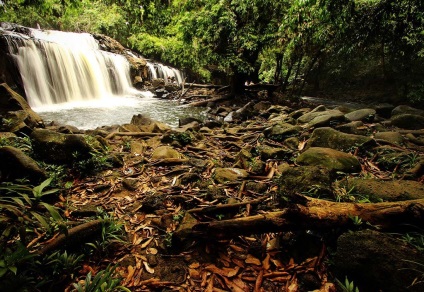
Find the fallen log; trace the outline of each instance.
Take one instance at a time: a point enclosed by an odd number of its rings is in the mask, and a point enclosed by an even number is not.
[[[49,252],[64,246],[71,246],[75,244],[80,244],[84,242],[89,238],[96,234],[100,234],[102,229],[102,225],[106,222],[101,219],[96,220],[81,224],[68,230],[66,236],[65,234],[61,234],[42,247],[37,253],[39,255],[44,255]]]
[[[322,200],[299,195],[295,200],[303,202],[294,204],[282,210],[251,216],[227,220],[204,222],[198,222],[195,220],[184,220],[177,231],[174,234],[178,240],[184,240],[190,237],[211,237],[222,238],[246,234],[256,234],[268,232],[276,232],[292,230],[306,230],[310,229],[319,230],[328,230],[336,228],[349,228],[355,225],[353,218],[362,219],[359,222],[370,224],[384,230],[388,230],[406,224],[415,226],[419,228],[424,228],[424,199],[396,202],[387,202],[371,204],[365,203],[339,203]]]
[[[222,86],[222,85],[206,84],[198,84],[194,83],[190,86],[200,88],[221,88]]]
[[[209,102],[213,102],[220,101],[228,99],[232,97],[232,95],[223,95],[225,96],[220,96],[209,99],[203,101],[193,102],[188,105],[195,107],[204,106],[208,104]]]

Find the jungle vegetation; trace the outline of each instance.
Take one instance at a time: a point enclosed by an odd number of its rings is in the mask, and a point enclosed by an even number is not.
[[[109,35],[148,58],[166,63],[184,70],[198,82],[231,82],[237,89],[246,80],[279,84],[281,91],[292,94],[348,93],[352,90],[359,95],[419,103],[424,97],[424,2],[419,0],[225,0],[81,0],[2,0],[0,4],[0,21],[12,22],[27,26],[72,31],[83,31]]]

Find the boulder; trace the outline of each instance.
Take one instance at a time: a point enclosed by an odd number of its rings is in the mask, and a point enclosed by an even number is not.
[[[363,122],[359,121],[354,121],[348,123],[339,125],[335,127],[335,129],[344,133],[350,134],[361,135],[366,135],[368,130],[368,128],[364,126]]]
[[[157,79],[152,79],[152,85],[154,88],[158,88],[166,86],[165,85],[165,80],[162,78],[155,78]]]
[[[390,104],[386,104],[382,103],[384,104],[379,104],[374,107],[375,110],[377,115],[386,119],[390,118],[392,114],[392,112],[394,108],[394,106]]]
[[[255,111],[259,112],[263,112],[267,110],[272,106],[271,102],[267,101],[261,101],[257,103],[253,107]]]
[[[290,124],[286,123],[278,123],[264,130],[263,132],[266,137],[276,141],[283,141],[288,138],[291,137],[299,135],[303,128],[299,126],[294,126]]]
[[[329,126],[336,123],[340,123],[344,121],[345,121],[345,116],[342,114],[323,114],[325,115],[320,115],[314,118],[310,121],[307,124],[308,127],[313,128],[318,127]]]
[[[405,129],[416,130],[424,128],[424,117],[423,115],[411,114],[399,114],[393,117],[392,116],[391,122],[394,126]]]
[[[38,157],[44,161],[57,164],[65,164],[73,162],[76,159],[81,160],[90,158],[90,153],[96,148],[101,149],[100,143],[94,138],[90,139],[89,136],[78,134],[63,134],[44,129],[35,129],[30,136],[33,142],[33,148]],[[92,146],[87,142],[88,140],[92,140]]]
[[[387,141],[394,144],[401,145],[403,144],[405,139],[403,137],[399,132],[377,132],[374,136],[375,139],[379,139]]]
[[[413,247],[401,240],[391,235],[371,230],[364,230],[355,232],[348,232],[341,235],[337,241],[337,249],[334,259],[334,268],[335,276],[343,282],[346,277],[358,286],[360,291],[385,291],[389,292],[406,291],[424,291],[424,282],[418,281],[413,285],[415,279],[421,279],[423,274],[422,265],[424,258],[423,254]]]
[[[358,121],[371,122],[373,121],[376,114],[376,110],[374,109],[367,108],[365,109],[361,109],[353,111],[349,113],[345,114],[345,118],[350,121]]]
[[[284,197],[293,195],[297,193],[305,193],[316,192],[321,195],[326,194],[328,195],[332,193],[331,178],[330,171],[326,168],[318,166],[301,166],[297,167],[285,167],[281,173],[278,183],[280,196],[284,201]]]
[[[397,116],[395,115],[408,114],[419,115],[424,116],[424,110],[417,109],[406,105],[399,105],[393,109],[391,113],[392,117]]]
[[[241,179],[246,178],[248,175],[247,171],[243,169],[235,168],[216,168],[214,174],[214,180],[219,183],[232,182]]]
[[[171,129],[171,127],[163,123],[153,120],[148,117],[147,117],[140,114],[132,116],[131,124],[137,125],[142,132],[157,133],[163,133]]]
[[[331,171],[349,173],[358,172],[361,170],[361,166],[358,160],[355,156],[336,150],[328,148],[316,147],[312,147],[307,150],[297,157],[296,162],[300,165],[318,166],[322,166],[327,168]]]
[[[0,86],[0,115],[3,116],[2,128],[6,127],[7,128],[15,128],[16,131],[26,126],[32,128],[36,127],[43,126],[43,122],[39,115],[34,112],[30,107],[27,102],[23,97],[13,90],[6,84],[2,83]],[[7,126],[8,122],[4,123],[4,119],[10,119],[10,125]],[[8,131],[10,129],[2,129]]]
[[[275,159],[287,159],[287,158],[292,156],[293,155],[293,151],[287,148],[279,147],[264,146],[260,146],[259,148],[258,146],[258,151],[262,160]]]
[[[338,110],[323,110],[325,111],[317,110],[317,108],[312,111],[303,115],[298,118],[297,119],[298,123],[302,123],[302,124],[311,122],[314,119],[319,116],[327,116],[327,118],[341,119],[341,116],[344,116],[344,113]]]
[[[154,159],[180,159],[184,156],[181,154],[176,150],[170,146],[158,146],[153,152],[151,158]]]
[[[354,148],[358,147],[362,147],[375,144],[375,142],[372,138],[364,136],[344,133],[340,132],[329,127],[324,127],[322,128],[318,128],[314,130],[307,144],[307,147],[321,147],[330,148],[342,151],[348,151]]]
[[[8,146],[0,147],[0,181],[12,181],[16,179],[21,179],[25,178],[29,180],[32,184],[37,184],[47,178],[46,172],[39,167],[35,160],[26,155],[23,151],[14,147]]]
[[[344,186],[347,190],[353,188],[352,192],[367,196],[372,201],[377,201],[381,200],[388,201],[398,201],[420,199],[424,199],[424,185],[417,181],[406,180],[386,181],[382,181],[374,179],[350,178],[342,181],[338,184]]]

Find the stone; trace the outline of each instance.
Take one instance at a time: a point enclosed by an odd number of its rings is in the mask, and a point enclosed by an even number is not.
[[[298,150],[298,147],[300,142],[298,138],[296,137],[292,137],[288,138],[283,141],[283,145],[288,147],[289,149],[294,150]]]
[[[383,104],[379,104],[374,107],[375,110],[377,115],[386,119],[388,119],[391,117],[394,106],[390,104],[384,103]]]
[[[90,153],[95,149],[102,149],[100,143],[94,138],[80,134],[63,134],[44,129],[35,129],[30,136],[32,140],[34,152],[44,161],[51,163],[63,164],[70,163],[77,159],[78,160],[87,159],[91,157]],[[92,146],[87,142],[89,139],[92,143]],[[75,153],[77,153],[77,157],[75,157]]]
[[[0,115],[7,116],[9,112],[17,112],[21,111],[26,114],[20,115],[24,117],[22,121],[30,128],[38,127],[43,126],[43,122],[40,116],[32,110],[27,102],[23,97],[13,90],[6,84],[2,83],[0,86]]]
[[[215,181],[219,183],[232,182],[237,180],[246,178],[248,176],[248,172],[246,170],[238,168],[216,168],[213,176]]]
[[[131,153],[138,155],[142,155],[145,151],[147,147],[146,143],[143,141],[137,141],[131,140],[130,143],[130,149]]]
[[[155,88],[164,87],[165,85],[165,80],[162,78],[155,78],[157,79],[152,79],[152,86]]]
[[[318,166],[322,166],[327,168],[331,171],[337,172],[352,173],[361,171],[361,166],[358,160],[355,156],[336,150],[328,148],[316,147],[311,147],[297,157],[296,162],[300,165]]]
[[[360,291],[386,291],[390,292],[405,291],[424,291],[424,283],[420,282],[413,286],[414,279],[422,277],[422,263],[424,263],[424,258],[423,254],[410,245],[392,235],[370,230],[365,230],[361,231],[343,233],[337,240],[337,250],[333,260],[335,276],[343,282],[345,277],[354,282],[358,286]]]
[[[342,151],[348,151],[353,148],[360,147],[364,147],[369,145],[373,145],[376,143],[372,138],[364,136],[344,133],[340,132],[329,127],[322,127],[314,130],[307,144],[307,147],[321,147],[330,148]]]
[[[399,114],[393,117],[392,116],[391,122],[394,126],[405,129],[416,130],[424,128],[424,116],[422,115],[410,114]]]
[[[317,192],[321,195],[327,195],[332,194],[331,177],[330,171],[326,168],[318,166],[300,166],[296,167],[285,167],[281,173],[280,178],[278,182],[280,197],[283,197],[293,195],[297,193],[306,193],[311,191],[312,189]]]
[[[349,120],[350,121],[358,121],[371,122],[373,121],[376,114],[376,110],[374,109],[367,108],[365,109],[361,109],[353,111],[349,113],[345,114],[345,118]]]
[[[264,145],[266,146],[259,146],[258,149],[259,154],[262,160],[267,161],[265,160],[272,159],[286,159],[292,156],[293,155],[293,151],[287,148],[279,147],[274,147],[268,146]]]
[[[122,182],[124,187],[129,190],[132,191],[136,190],[137,189],[137,185],[139,180],[135,178],[124,178]]]
[[[272,105],[271,102],[267,101],[261,101],[257,103],[256,103],[253,107],[255,111],[259,112],[263,112],[268,110]]]
[[[345,116],[342,114],[327,114],[323,115],[320,115],[314,118],[310,121],[306,125],[311,128],[314,127],[318,127],[329,126],[336,123],[340,123],[344,121],[345,121]]]
[[[297,119],[298,123],[302,123],[302,124],[311,122],[311,121],[317,117],[322,116],[327,116],[329,117],[326,117],[331,119],[331,117],[337,120],[338,119],[340,119],[340,116],[345,116],[343,115],[345,114],[338,110],[327,110],[323,111],[312,111],[301,116]]]
[[[151,159],[180,159],[184,156],[181,154],[176,150],[170,146],[159,146],[154,150],[152,154]]]
[[[394,144],[401,145],[403,144],[405,139],[403,137],[399,132],[377,132],[374,136],[375,139],[379,139],[387,141]]]
[[[355,121],[339,125],[335,127],[335,129],[344,133],[351,134],[359,135],[363,135],[363,136],[367,134],[368,128],[364,126],[363,122],[359,121]]]
[[[424,116],[424,110],[417,109],[406,105],[399,105],[393,109],[391,113],[392,117],[403,114],[410,114]]]
[[[131,124],[136,125],[141,129],[139,130],[143,132],[156,133],[163,133],[171,129],[171,127],[165,124],[158,121],[152,120],[151,118],[138,114],[139,115],[134,115],[131,120]]]
[[[351,179],[341,181],[339,184],[350,190],[353,186],[352,192],[363,195],[368,196],[371,201],[376,202],[380,200],[389,201],[398,201],[420,199],[424,199],[424,185],[418,181],[406,180],[382,181],[375,179],[349,178]]]
[[[30,182],[35,184],[39,183],[47,178],[46,172],[38,166],[37,162],[27,155],[21,150],[17,148],[9,146],[0,147],[0,181],[12,181],[16,179],[20,179],[27,178]]]
[[[283,141],[288,138],[291,137],[299,135],[303,128],[299,126],[294,126],[290,124],[286,123],[277,123],[272,126],[264,130],[263,132],[266,137],[276,141]]]

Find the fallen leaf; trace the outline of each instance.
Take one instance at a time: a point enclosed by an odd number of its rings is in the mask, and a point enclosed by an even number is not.
[[[231,249],[232,249],[237,252],[245,252],[245,249],[241,247],[234,245],[229,245]]]
[[[248,264],[261,265],[261,261],[255,257],[249,254],[248,254],[246,259],[245,262],[246,263]]]
[[[153,237],[150,238],[140,246],[142,249],[146,248],[150,243],[153,239]]]
[[[198,270],[191,268],[188,269],[190,277],[191,278],[196,279],[200,279],[200,274]]]
[[[196,269],[200,267],[200,264],[198,262],[194,262],[190,264],[189,267],[189,268]]]
[[[262,266],[264,270],[269,270],[271,266],[270,265],[270,254],[267,253],[266,257],[265,258],[262,262]]]
[[[159,251],[155,248],[149,248],[145,251],[149,254],[156,255],[158,252]]]
[[[260,292],[262,284],[264,272],[262,269],[259,273],[255,283],[254,292]]]
[[[153,274],[155,272],[153,268],[150,267],[146,261],[144,261],[143,264],[145,268],[148,273]]]

